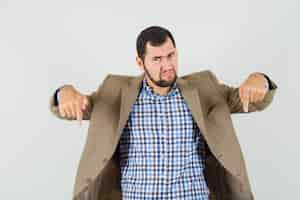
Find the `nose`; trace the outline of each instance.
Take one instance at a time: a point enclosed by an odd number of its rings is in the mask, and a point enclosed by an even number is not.
[[[167,59],[162,59],[161,66],[163,72],[170,71],[168,70],[173,70],[174,68],[172,62],[166,58]]]

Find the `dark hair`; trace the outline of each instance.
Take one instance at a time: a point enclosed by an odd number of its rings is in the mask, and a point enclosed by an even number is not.
[[[170,31],[165,28],[158,26],[151,26],[141,31],[141,32],[138,36],[136,42],[136,47],[138,56],[144,61],[144,57],[146,53],[146,46],[147,42],[151,42],[149,43],[153,46],[159,46],[163,44],[167,39],[168,36],[171,39],[174,46],[175,48],[176,46],[175,41]]]

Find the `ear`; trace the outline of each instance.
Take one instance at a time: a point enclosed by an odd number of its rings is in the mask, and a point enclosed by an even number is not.
[[[139,67],[142,71],[144,71],[144,67],[142,59],[138,56],[136,56],[136,62]]]

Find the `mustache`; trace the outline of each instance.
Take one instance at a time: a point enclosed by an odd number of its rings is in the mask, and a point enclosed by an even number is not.
[[[177,72],[173,69],[172,69],[165,71],[161,71],[161,75],[162,74],[170,72],[176,73]]]

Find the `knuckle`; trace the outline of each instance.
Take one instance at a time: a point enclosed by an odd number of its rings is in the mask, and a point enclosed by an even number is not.
[[[59,110],[59,114],[63,116],[64,116],[64,112],[61,110]]]
[[[81,101],[82,100],[82,96],[78,94],[78,95],[75,96],[75,100],[77,101]]]
[[[77,101],[73,101],[72,104],[72,108],[74,111],[77,107],[77,103],[78,105]]]
[[[62,109],[66,108],[65,107],[65,104],[63,102],[59,104],[59,108]]]
[[[250,93],[256,93],[256,88],[252,87],[249,87],[248,90]]]
[[[76,108],[79,104],[81,102],[78,100],[76,100],[72,102],[72,106]]]
[[[245,90],[245,86],[243,85],[238,89],[242,92],[246,91]]]
[[[245,91],[249,90],[249,86],[248,85],[244,85],[243,88],[244,92]]]

